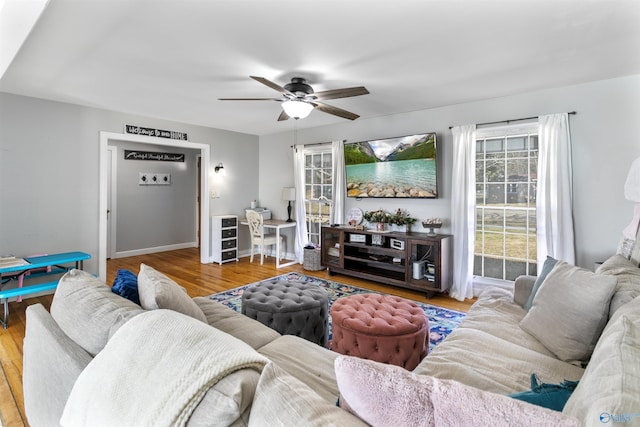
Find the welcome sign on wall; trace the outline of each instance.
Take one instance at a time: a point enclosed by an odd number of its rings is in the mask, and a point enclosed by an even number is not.
[[[125,124],[125,133],[132,134],[149,136],[163,138],[179,140],[188,141],[187,133],[151,128]]]

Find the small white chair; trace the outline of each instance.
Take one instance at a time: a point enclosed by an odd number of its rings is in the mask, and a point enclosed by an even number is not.
[[[263,216],[255,211],[247,210],[246,212],[251,238],[251,253],[250,262],[253,262],[254,254],[254,246],[259,246],[261,257],[261,265],[263,264],[264,258],[265,247],[277,244],[277,237],[273,234],[265,234],[264,231]],[[280,244],[282,249],[283,241],[282,236],[280,236]]]

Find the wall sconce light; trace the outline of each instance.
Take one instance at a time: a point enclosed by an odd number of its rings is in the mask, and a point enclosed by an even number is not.
[[[215,174],[216,173],[218,173],[224,169],[222,162],[219,162],[217,166],[214,167]]]

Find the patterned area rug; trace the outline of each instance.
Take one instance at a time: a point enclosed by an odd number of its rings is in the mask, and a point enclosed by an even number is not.
[[[333,281],[318,278],[297,273],[289,273],[277,277],[246,285],[223,292],[212,295],[208,298],[221,303],[239,312],[241,311],[241,297],[245,289],[258,285],[263,282],[267,282],[275,279],[287,281],[299,281],[320,286],[326,290],[330,299],[330,305],[338,298],[360,293],[375,293],[375,291],[365,289]],[[455,311],[416,301],[412,301],[424,310],[429,322],[430,332],[430,351],[448,335],[451,331],[457,327],[461,320],[465,317],[465,313]],[[329,340],[331,337],[331,319],[329,316]]]

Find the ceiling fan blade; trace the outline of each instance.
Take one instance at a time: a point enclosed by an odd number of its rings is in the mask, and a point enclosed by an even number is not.
[[[354,120],[360,117],[360,116],[356,114],[340,108],[322,103],[318,102],[313,102],[317,109],[323,112],[341,117],[350,120]]]
[[[317,99],[322,100],[334,99],[358,96],[369,94],[369,91],[365,87],[361,86],[359,87],[354,87],[348,88],[338,89],[316,92],[313,94]]]
[[[282,98],[218,98],[218,100],[229,101],[275,101],[282,102]]]
[[[283,87],[262,77],[251,76],[249,77],[267,86],[283,94],[290,95],[294,96],[293,95],[290,91],[287,90]]]
[[[289,116],[284,112],[286,111],[282,110],[277,120],[278,121],[284,121],[289,119]]]

